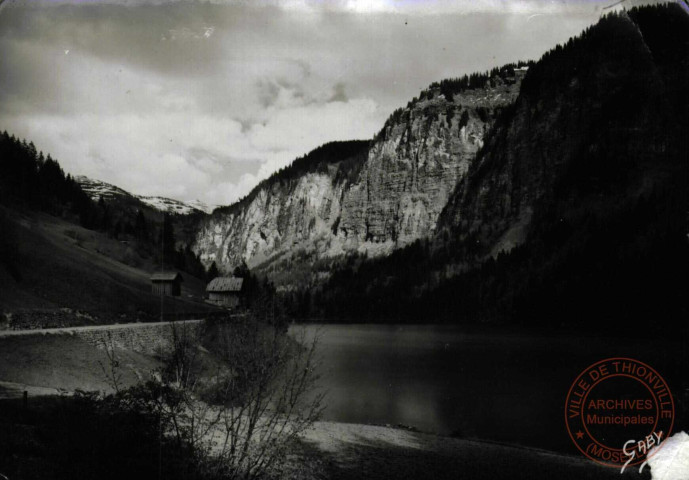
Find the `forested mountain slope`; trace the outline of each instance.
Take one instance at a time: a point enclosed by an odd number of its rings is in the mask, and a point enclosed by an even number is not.
[[[457,185],[439,219],[434,240],[416,244],[378,261],[353,259],[310,299],[311,314],[330,317],[453,322],[487,321],[576,326],[587,324],[630,331],[633,327],[671,325],[686,317],[689,258],[687,236],[689,161],[684,126],[689,113],[689,103],[685,87],[689,82],[689,17],[676,4],[640,8],[608,16],[566,45],[556,47],[529,69],[516,102],[501,114],[467,173]]]

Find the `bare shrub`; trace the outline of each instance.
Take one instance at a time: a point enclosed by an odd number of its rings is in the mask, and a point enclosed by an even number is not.
[[[213,350],[220,353],[229,370],[217,379],[215,384],[203,390],[202,395],[206,402],[219,406],[221,424],[214,434],[213,461],[214,468],[240,478],[255,478],[267,473],[278,476],[290,449],[301,433],[309,428],[322,412],[324,395],[317,387],[316,357],[317,339],[307,343],[305,337],[294,339],[276,328],[249,321],[223,327],[213,339]]]
[[[98,363],[105,377],[107,382],[115,392],[119,392],[122,387],[122,380],[121,365],[117,355],[115,342],[110,332],[105,332],[104,338],[103,338],[98,342],[98,346],[103,349],[108,360],[104,362],[99,360]]]
[[[286,330],[257,320],[254,314],[234,322],[215,322],[199,334],[182,324],[172,326],[173,347],[165,359],[165,368],[137,386],[122,390],[118,382],[117,370],[119,366],[112,343],[106,346],[111,365],[103,370],[114,385],[118,404],[124,409],[152,415],[159,419],[161,435],[174,439],[179,448],[189,448],[208,478],[276,478],[280,476],[288,454],[301,434],[310,427],[322,412],[324,394],[317,389],[316,354],[317,338],[307,342],[304,335],[298,338],[287,335]]]

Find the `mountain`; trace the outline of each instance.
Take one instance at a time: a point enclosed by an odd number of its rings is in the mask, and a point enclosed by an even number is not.
[[[280,274],[293,269],[295,263],[302,265],[327,262],[351,252],[365,253],[371,257],[384,256],[434,232],[438,218],[459,180],[465,175],[499,113],[516,99],[522,79],[529,67],[519,64],[496,69],[489,74],[477,75],[433,84],[405,107],[394,112],[375,139],[369,142],[336,142],[320,147],[258,185],[246,198],[234,205],[216,210],[202,222],[193,248],[207,265],[214,262],[227,272],[243,262],[273,272],[272,277],[275,282]]]
[[[545,55],[533,68],[523,83],[518,100],[496,125],[470,171],[458,185],[440,219],[439,226],[462,236],[476,234],[483,245],[492,245],[492,253],[510,249],[525,240],[534,215],[544,210],[557,210],[559,203],[573,201],[597,204],[597,208],[612,208],[611,202],[649,194],[655,186],[663,184],[684,165],[679,159],[677,131],[688,105],[681,84],[687,77],[687,35],[680,32],[689,22],[678,6],[659,9],[650,8],[607,17],[575,39]],[[667,21],[667,29],[655,32],[656,24]],[[676,112],[682,104],[685,112]]]
[[[206,264],[214,261],[226,271],[244,261],[276,283],[284,295],[286,308],[296,316],[363,321],[504,322],[528,325],[611,328],[621,323],[635,329],[650,321],[666,326],[689,312],[683,291],[688,288],[689,248],[687,234],[689,160],[683,128],[689,115],[689,16],[676,4],[635,8],[603,16],[598,23],[533,63],[513,65],[479,75],[435,83],[388,119],[380,133],[369,142],[328,143],[257,186],[246,198],[203,219],[193,247]]]
[[[484,138],[483,146],[456,187],[439,217],[434,236],[379,259],[358,259],[338,268],[307,302],[298,301],[300,310],[316,317],[399,321],[496,322],[545,327],[590,328],[593,332],[613,331],[627,335],[675,335],[686,330],[689,253],[687,212],[689,208],[689,152],[684,131],[689,112],[689,16],[676,4],[645,7],[606,16],[579,36],[554,49],[529,68],[516,101],[503,111]]]
[[[678,5],[637,8],[608,15],[565,45],[558,45],[536,62],[507,65],[490,72],[437,82],[390,116],[379,133],[369,141],[329,142],[270,176],[236,204],[215,209],[212,214],[161,215],[158,208],[186,211],[185,207],[165,199],[142,199],[111,185],[66,175],[55,161],[7,134],[0,135],[0,199],[7,211],[0,244],[0,260],[8,287],[6,301],[24,296],[53,305],[79,304],[64,288],[71,284],[59,273],[80,264],[71,276],[100,260],[151,269],[160,259],[161,238],[165,240],[165,257],[202,278],[213,261],[226,273],[246,262],[255,273],[269,278],[280,290],[282,307],[293,316],[333,320],[489,323],[623,330],[626,334],[677,333],[676,323],[689,315],[686,292],[689,287],[689,222],[689,162],[685,131],[689,110],[689,17]],[[107,268],[81,288],[92,286],[90,309],[128,280],[105,282]],[[49,220],[24,214],[27,207],[50,216]],[[138,272],[139,292],[143,294],[142,272]],[[70,227],[78,221],[84,229]]]
[[[91,199],[97,201],[102,197],[104,200],[109,201],[117,199],[135,199],[136,197],[128,192],[118,187],[108,183],[91,179],[85,176],[75,176],[74,179],[80,186],[83,191],[88,194]]]
[[[8,268],[0,262],[0,308],[4,318],[14,327],[30,328],[65,325],[147,321],[154,321],[160,318],[161,298],[151,293],[150,274],[160,269],[137,241],[120,241],[104,233],[87,229],[58,217],[33,210],[17,210],[0,204],[0,226],[3,232],[1,250],[11,250],[13,268]],[[193,318],[216,310],[202,301],[206,283],[183,270],[184,281],[182,296],[174,301],[170,298],[165,299],[164,310],[166,318]]]
[[[114,185],[82,176],[77,176],[73,179],[92,201],[99,203],[102,197],[104,203],[99,209],[107,211],[106,217],[115,229],[118,222],[120,231],[133,230],[136,224],[142,221],[137,219],[139,211],[151,228],[146,237],[146,241],[151,242],[158,241],[150,234],[159,227],[163,217],[162,213],[170,214],[170,220],[174,225],[176,248],[184,248],[192,243],[197,231],[200,219],[207,215],[209,208],[201,202],[186,203],[162,197],[151,197],[134,195]]]
[[[194,213],[210,213],[213,208],[198,200],[191,202],[183,202],[165,197],[155,196],[137,196],[138,199],[157,210],[178,215],[188,215]]]
[[[140,202],[158,211],[178,215],[184,215],[210,213],[211,208],[202,202],[198,201],[187,203],[172,199],[156,196],[142,196],[132,194],[114,185],[108,183],[82,176],[75,176],[74,178],[81,187],[92,199],[97,201],[101,197],[107,201],[111,201],[116,200],[123,203],[135,205]]]
[[[0,300],[0,323],[3,327],[22,328],[155,320],[161,317],[161,306],[167,318],[196,317],[217,310],[203,302],[206,273],[196,257],[185,245],[184,238],[193,216],[151,215],[144,204],[120,189],[92,182],[87,186],[100,201],[94,201],[71,176],[63,171],[58,161],[37,151],[34,145],[4,132],[0,136]],[[160,297],[151,293],[150,274],[161,269],[182,271],[184,277],[183,296],[176,301],[164,300],[162,306]]]

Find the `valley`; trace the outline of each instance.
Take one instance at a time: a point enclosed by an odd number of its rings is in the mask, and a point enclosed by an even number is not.
[[[106,235],[40,212],[10,210],[0,206],[3,222],[3,234],[13,238],[13,261],[16,265],[16,279],[5,269],[0,269],[3,287],[0,291],[0,301],[3,313],[2,321],[5,328],[36,328],[144,321],[153,321],[160,318],[161,299],[151,294],[150,275],[157,269],[151,257],[133,241],[113,239]],[[182,296],[173,303],[171,298],[164,298],[165,317],[191,318],[213,312],[214,308],[203,302],[205,282],[187,274],[184,283]]]
[[[323,108],[341,118],[355,104],[358,114],[346,122],[368,122],[381,104],[364,102],[355,86],[340,82],[314,88],[323,72],[299,59],[278,57],[281,50],[267,40],[254,50],[285,70],[273,80],[235,81],[245,66],[264,72],[239,45],[257,38],[227,37],[217,52],[214,14],[226,8],[237,15],[216,28],[232,30],[253,6],[175,5],[117,6],[115,16],[173,9],[165,23],[204,10],[193,26],[142,35],[156,60],[127,59],[152,74],[139,92],[119,87],[106,104],[122,105],[136,95],[138,113],[128,116],[127,139],[87,131],[120,157],[115,168],[156,172],[156,183],[142,193],[64,169],[61,163],[9,130],[0,136],[0,478],[120,478],[130,476],[215,480],[241,478],[347,479],[352,478],[613,478],[620,471],[598,465],[578,454],[583,448],[563,424],[564,403],[576,375],[602,358],[638,359],[663,373],[676,434],[689,428],[689,275],[689,151],[684,127],[689,114],[689,16],[681,3],[603,9],[584,30],[529,61],[517,60],[476,72],[423,84],[367,138],[337,136],[285,164],[282,157],[311,133],[296,127]],[[103,159],[88,143],[49,131],[45,138],[60,138],[86,157],[69,160],[97,171]],[[321,10],[309,21],[338,23],[346,14]],[[99,19],[94,30],[107,36],[110,27],[95,5],[83,8]],[[211,85],[191,87],[193,80],[218,73],[225,75]],[[117,110],[99,118],[113,133],[120,118]],[[383,82],[390,91],[409,80],[387,73]],[[175,191],[208,201],[183,201],[156,194]],[[239,97],[257,96],[257,105],[233,109]],[[413,36],[418,27],[413,16],[397,27]],[[76,46],[57,52],[67,62],[78,56]],[[194,66],[175,72],[177,54]],[[152,150],[127,153],[128,140]],[[125,32],[138,32],[144,23],[126,22]],[[182,45],[165,63],[160,52]],[[56,12],[78,12],[78,6],[54,6]],[[146,102],[157,97],[167,117]],[[97,103],[88,89],[84,112]],[[217,198],[239,198],[228,205],[215,205]]]

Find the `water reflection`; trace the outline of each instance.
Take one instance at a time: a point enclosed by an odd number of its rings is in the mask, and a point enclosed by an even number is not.
[[[524,444],[553,449],[566,449],[571,446],[564,430],[563,412],[564,400],[571,383],[578,373],[591,363],[605,357],[630,356],[655,365],[660,370],[670,359],[666,351],[642,341],[536,336],[499,333],[469,333],[455,327],[437,326],[362,325],[310,325],[293,327],[292,332],[304,329],[308,338],[319,335],[324,387],[329,391],[325,419],[344,422],[412,426],[424,431]]]

